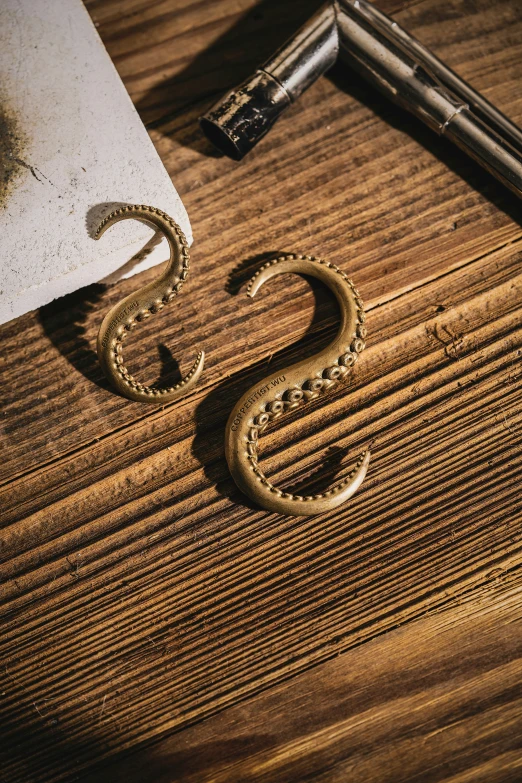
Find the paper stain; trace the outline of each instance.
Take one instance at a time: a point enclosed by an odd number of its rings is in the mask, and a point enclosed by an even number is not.
[[[20,128],[15,114],[4,105],[0,103],[0,207],[5,207],[20,175],[24,169],[28,169],[38,179],[36,172],[23,159],[27,142],[24,134]]]

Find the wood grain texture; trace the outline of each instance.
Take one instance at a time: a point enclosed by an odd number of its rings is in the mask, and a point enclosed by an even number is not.
[[[200,723],[91,774],[85,781],[103,783],[119,778],[131,783],[152,779],[157,783],[238,783],[242,781],[347,781],[351,783],[412,781],[465,782],[519,781],[522,774],[520,739],[522,729],[521,591],[508,580],[463,598],[450,609],[384,635]]]
[[[154,270],[110,288],[96,285],[2,327],[0,506],[2,510],[2,716],[4,754],[0,774],[7,782],[72,780],[106,760],[185,727],[281,682],[312,668],[335,656],[364,655],[373,637],[485,588],[501,576],[517,594],[521,561],[522,233],[519,202],[471,161],[342,71],[315,84],[241,165],[213,155],[194,121],[221,91],[249,73],[316,5],[223,0],[210,4],[184,1],[90,0],[88,8],[188,209],[194,232],[191,275],[179,299],[132,335],[127,348],[130,370],[145,381],[173,379],[193,361],[195,345],[207,351],[206,371],[196,393],[179,403],[155,409],[117,397],[107,388],[94,354],[97,329],[107,308],[155,276]],[[352,275],[367,304],[369,343],[348,385],[285,419],[263,438],[264,464],[277,483],[318,488],[347,474],[361,448],[373,440],[373,460],[365,486],[344,509],[313,519],[282,518],[251,508],[230,479],[223,454],[223,428],[234,402],[255,380],[324,346],[336,332],[336,307],[321,287],[292,277],[273,282],[249,304],[243,285],[263,260],[278,252],[301,252],[326,257]],[[381,4],[518,122],[522,123],[522,14],[518,1],[421,2]],[[518,752],[511,742],[514,712],[501,700],[482,779],[509,780]],[[482,731],[478,717],[448,740],[445,779],[473,780],[472,758]],[[462,635],[448,636],[447,659],[456,660],[469,632],[471,657],[483,649],[464,610]],[[499,690],[512,688],[511,658],[498,657]],[[501,592],[491,614],[500,618],[511,599]],[[373,723],[367,734],[379,754],[383,736]],[[299,764],[289,767],[288,779],[303,780]],[[383,767],[374,766],[366,779],[380,781]],[[323,780],[344,779],[318,765]],[[436,755],[436,744],[427,743],[426,764]],[[244,779],[257,779],[245,760]],[[390,650],[405,644],[390,635]]]

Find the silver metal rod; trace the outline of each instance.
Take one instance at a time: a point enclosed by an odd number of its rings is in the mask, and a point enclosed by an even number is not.
[[[211,141],[230,157],[239,160],[265,135],[280,115],[301,93],[334,64],[338,57],[393,101],[417,116],[437,133],[447,137],[522,198],[522,131],[481,95],[395,22],[365,0],[335,0],[325,4],[285,45],[248,80],[225,96],[200,120],[202,129]]]
[[[201,128],[210,141],[231,158],[239,160],[267,133],[280,115],[302,92],[335,63],[338,53],[338,40],[335,10],[333,4],[327,3],[271,58],[245,82],[225,95],[200,121]]]
[[[499,136],[504,138],[522,154],[522,131],[482,95],[474,89],[416,39],[409,34],[388,16],[369,3],[364,1],[358,3],[359,17],[364,17],[373,28],[381,32],[391,40],[395,40],[405,52],[409,52],[413,60],[421,62],[424,66],[439,82],[465,102],[477,117],[491,126]],[[357,2],[350,2],[345,5],[357,6]]]

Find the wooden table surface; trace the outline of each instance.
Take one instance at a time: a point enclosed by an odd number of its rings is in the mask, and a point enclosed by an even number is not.
[[[240,165],[216,154],[199,132],[196,118],[226,89],[245,77],[318,5],[310,0],[89,0],[87,7],[190,214],[194,233],[192,273],[179,299],[133,334],[127,352],[131,369],[146,381],[177,377],[202,346],[207,354],[206,370],[195,394],[162,408],[126,401],[109,390],[94,356],[97,329],[107,307],[156,275],[153,270],[109,288],[95,285],[2,327],[0,504],[2,517],[1,780],[11,783],[79,780],[165,783],[188,781],[488,782],[522,780],[521,479],[522,237],[521,202],[470,160],[341,68],[315,84]],[[264,465],[278,483],[324,486],[348,474],[360,449],[373,441],[373,458],[366,483],[345,507],[316,518],[284,518],[252,507],[230,479],[223,453],[224,425],[235,400],[270,368],[282,367],[325,346],[335,332],[337,313],[329,293],[299,277],[277,278],[249,303],[243,285],[264,259],[283,251],[324,256],[352,275],[367,305],[368,343],[348,385],[288,417],[263,438]],[[380,0],[380,4],[518,123],[522,122],[522,6],[519,0]]]

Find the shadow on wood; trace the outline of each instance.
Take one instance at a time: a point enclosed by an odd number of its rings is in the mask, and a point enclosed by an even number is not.
[[[68,362],[87,379],[104,390],[112,389],[99,364],[94,343],[87,337],[85,323],[89,315],[100,309],[106,289],[105,284],[94,284],[67,295],[39,309],[38,318],[46,336]],[[100,312],[100,323],[103,316]]]
[[[167,135],[171,135],[162,126],[177,116],[186,112],[190,106],[202,103],[202,114],[206,108],[203,104],[218,98],[220,94],[244,79],[292,34],[321,4],[320,0],[303,0],[299,4],[288,0],[262,0],[235,23],[209,47],[202,52],[184,69],[173,77],[154,85],[137,104],[138,111],[148,129],[158,128]],[[192,136],[189,143],[200,149],[203,144],[205,154],[213,156],[222,155],[200,134]],[[182,133],[178,139],[183,144],[185,138]]]

